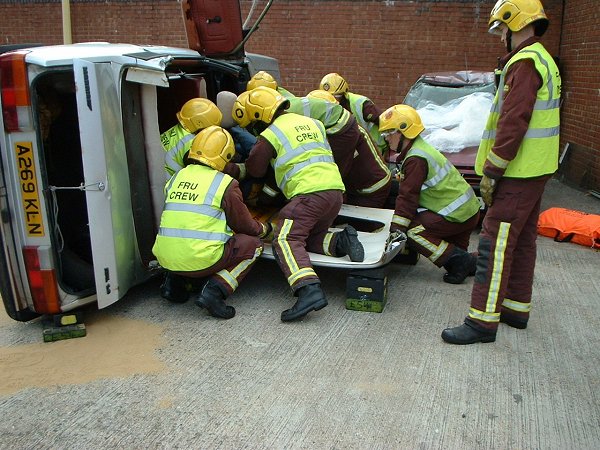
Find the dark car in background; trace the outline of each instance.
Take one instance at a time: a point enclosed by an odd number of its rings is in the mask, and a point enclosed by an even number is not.
[[[481,178],[475,172],[474,167],[477,150],[495,92],[494,72],[464,71],[446,72],[427,73],[419,77],[409,90],[403,103],[412,106],[419,112],[425,127],[422,136],[448,158],[472,187],[479,197],[479,182]]]

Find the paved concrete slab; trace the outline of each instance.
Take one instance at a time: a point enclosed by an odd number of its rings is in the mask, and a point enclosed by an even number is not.
[[[345,310],[345,271],[329,269],[319,270],[330,305],[297,323],[280,323],[279,313],[293,304],[286,284],[274,261],[261,261],[230,301],[237,309],[236,317],[228,322],[210,318],[192,303],[171,305],[159,298],[157,280],[133,290],[124,300],[104,310],[85,312],[88,337],[42,344],[42,324],[0,320],[0,449],[75,449],[125,448],[130,449],[194,448],[223,449],[600,449],[600,252],[574,244],[558,243],[540,236],[532,316],[527,330],[516,330],[501,324],[496,343],[460,347],[444,344],[439,335],[444,327],[460,323],[467,311],[472,280],[457,286],[442,283],[442,272],[423,258],[414,266],[389,266],[388,304],[382,314]],[[562,206],[600,214],[600,201],[552,180],[547,189],[543,207]]]

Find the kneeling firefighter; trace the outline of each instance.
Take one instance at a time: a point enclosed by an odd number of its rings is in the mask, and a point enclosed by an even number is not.
[[[328,304],[317,275],[312,266],[308,252],[340,257],[347,256],[353,261],[364,261],[364,249],[358,238],[357,230],[349,226],[340,232],[333,233],[328,230],[339,213],[342,204],[344,186],[327,140],[323,123],[302,115],[284,112],[290,102],[275,90],[265,87],[258,87],[239,96],[239,106],[233,112],[234,118],[243,126],[252,126],[261,133],[245,164],[245,173],[256,178],[263,178],[271,164],[274,170],[277,186],[288,202],[278,213],[275,220],[273,246],[275,257],[293,292],[299,298],[293,307],[282,312],[281,321],[289,321],[302,318],[310,312],[322,309]]]
[[[191,148],[194,139],[198,132],[210,126],[220,126],[222,119],[222,113],[213,102],[205,98],[193,98],[184,103],[180,110],[176,115],[178,123],[160,135],[162,146],[165,151],[165,171],[167,180],[176,172],[182,169],[185,165],[185,159]]]
[[[379,120],[379,129],[393,151],[398,152],[401,163],[401,178],[390,231],[406,233],[410,247],[426,257],[438,267],[444,267],[447,271],[443,278],[446,283],[461,284],[467,276],[476,274],[476,257],[467,251],[471,233],[478,223],[480,205],[473,190],[452,164],[436,149],[424,140],[420,135],[425,128],[417,111],[408,105],[394,105],[382,113]]]
[[[165,189],[165,204],[160,223],[160,228],[152,251],[162,267],[169,271],[169,286],[168,299],[175,302],[186,302],[189,295],[185,287],[185,278],[208,278],[201,292],[194,300],[197,305],[206,309],[212,316],[228,319],[235,315],[235,309],[225,304],[225,300],[238,286],[263,251],[262,238],[271,232],[270,226],[254,219],[244,203],[237,180],[221,172],[234,155],[234,145],[231,135],[219,126],[210,126],[202,131],[195,137],[187,159],[187,165],[173,176],[167,183]]]

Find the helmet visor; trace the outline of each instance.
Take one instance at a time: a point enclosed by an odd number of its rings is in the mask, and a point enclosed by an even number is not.
[[[380,132],[380,135],[386,140],[395,134],[399,132],[397,129],[390,129],[392,130],[388,130]]]
[[[502,30],[501,26],[502,22],[499,20],[495,20],[490,27],[488,31],[491,34],[498,35],[502,35]]]

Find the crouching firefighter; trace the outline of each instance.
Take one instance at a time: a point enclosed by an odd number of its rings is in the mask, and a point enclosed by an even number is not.
[[[467,252],[471,233],[478,223],[480,205],[473,190],[456,169],[440,152],[424,140],[420,135],[424,128],[421,119],[416,110],[406,105],[396,105],[389,108],[379,117],[379,129],[389,144],[391,150],[398,152],[401,162],[401,179],[390,231],[406,233],[409,247],[426,257],[438,267],[444,267],[447,272],[442,278],[446,283],[461,284],[466,277],[474,275],[476,270],[476,256]]]
[[[290,102],[275,90],[267,87],[258,87],[239,96],[232,116],[243,126],[251,126],[261,134],[244,165],[248,175],[257,178],[264,177],[270,164],[274,170],[276,183],[287,202],[275,218],[273,245],[274,255],[294,294],[298,299],[293,307],[282,312],[281,321],[290,321],[302,318],[310,312],[322,309],[328,304],[316,273],[312,266],[308,252],[340,257],[348,256],[351,261],[364,261],[364,249],[354,228],[348,227],[341,232],[331,233],[329,229],[340,210],[343,198],[344,186],[327,140],[323,123],[302,115],[284,112]]]
[[[182,169],[185,164],[185,159],[190,150],[194,137],[202,130],[213,125],[217,126],[221,124],[222,118],[222,113],[212,101],[204,98],[194,98],[187,101],[176,115],[179,122],[165,132],[161,134],[161,142],[165,151],[165,171],[167,180],[176,172]]]
[[[189,294],[185,287],[186,278],[209,278],[195,301],[196,305],[206,309],[212,316],[227,319],[235,316],[235,309],[225,303],[225,299],[234,292],[262,252],[263,248],[261,239],[271,231],[269,226],[254,219],[243,202],[238,182],[221,171],[234,155],[234,145],[231,135],[219,126],[210,126],[202,131],[195,137],[187,159],[187,165],[168,181],[165,188],[165,205],[161,217],[160,228],[152,249],[161,266],[167,270],[167,278],[160,292],[170,300],[181,303],[188,300]]]

